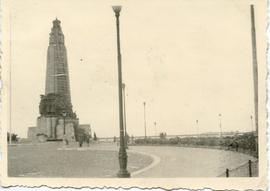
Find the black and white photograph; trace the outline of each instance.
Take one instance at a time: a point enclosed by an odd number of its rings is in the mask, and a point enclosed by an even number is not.
[[[12,0],[3,2],[3,52],[2,77],[3,81],[2,98],[2,147],[3,151],[2,183],[8,185],[50,185],[50,180],[63,180],[55,183],[62,186],[80,184],[74,180],[91,180],[91,185],[115,186],[119,183],[128,187],[137,186],[171,188],[176,186],[179,179],[179,187],[185,185],[205,187],[230,189],[266,189],[266,130],[267,126],[266,95],[267,64],[266,59],[266,0],[147,0],[143,1],[71,0]]]

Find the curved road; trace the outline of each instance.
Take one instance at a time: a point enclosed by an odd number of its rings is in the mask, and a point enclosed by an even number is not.
[[[32,145],[20,145],[9,147],[8,166],[10,176],[41,177],[115,177],[115,172],[119,169],[118,158],[118,152],[119,148],[114,144],[109,143],[105,144],[101,143],[93,144],[89,147],[78,148],[77,144],[65,147],[61,144],[51,143],[46,144]],[[225,168],[233,169],[255,158],[244,154],[233,152],[213,149],[195,148],[188,148],[172,146],[129,146],[128,153],[128,167],[132,177],[168,178],[177,177],[216,177],[225,172]],[[235,176],[243,175],[242,172],[236,172]],[[246,166],[243,171],[247,170]]]
[[[156,162],[153,166],[148,169],[144,170],[133,175],[133,177],[148,177],[159,178],[164,177],[168,178],[177,177],[216,177],[221,174],[224,173],[226,168],[233,169],[243,164],[248,162],[248,160],[254,160],[255,158],[245,154],[229,151],[219,150],[215,149],[195,148],[176,147],[170,146],[130,146],[127,152],[138,152],[143,153],[154,156]]]

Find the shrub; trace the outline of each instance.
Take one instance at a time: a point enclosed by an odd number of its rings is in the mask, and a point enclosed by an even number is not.
[[[144,139],[137,139],[135,140],[135,144],[139,144],[170,145],[176,145],[176,144],[180,145],[201,146],[208,146],[212,147],[221,146],[230,149],[236,149],[234,150],[242,149],[246,150],[255,151],[256,147],[256,143],[254,134],[252,133],[245,133],[241,135],[230,136],[224,137],[184,137],[182,138],[176,137],[168,139],[166,137],[166,133],[161,133],[159,139],[154,139],[150,138]]]

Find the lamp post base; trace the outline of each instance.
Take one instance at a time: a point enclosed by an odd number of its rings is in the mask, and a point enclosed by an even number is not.
[[[130,173],[125,169],[120,169],[118,173],[117,172],[117,177],[120,178],[130,178]]]
[[[121,142],[120,140],[119,158],[118,156],[119,162],[119,168],[120,166],[118,173],[117,172],[117,177],[122,178],[128,178],[130,177],[130,173],[127,170],[127,163],[128,157],[126,152],[124,143],[124,139],[123,138]]]

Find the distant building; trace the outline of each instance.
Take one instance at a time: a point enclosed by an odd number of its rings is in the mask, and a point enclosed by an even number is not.
[[[77,141],[77,135],[81,127],[85,129],[86,125],[79,125],[79,120],[76,115],[73,111],[71,100],[69,75],[66,49],[64,41],[64,35],[61,28],[60,23],[61,23],[57,18],[53,22],[53,26],[50,33],[49,44],[47,52],[47,59],[46,82],[45,95],[41,95],[41,99],[39,107],[40,116],[37,119],[37,123],[36,127],[30,127],[28,130],[28,138],[33,141],[49,141],[60,140],[64,138],[70,141]],[[90,124],[89,127],[90,130]]]

